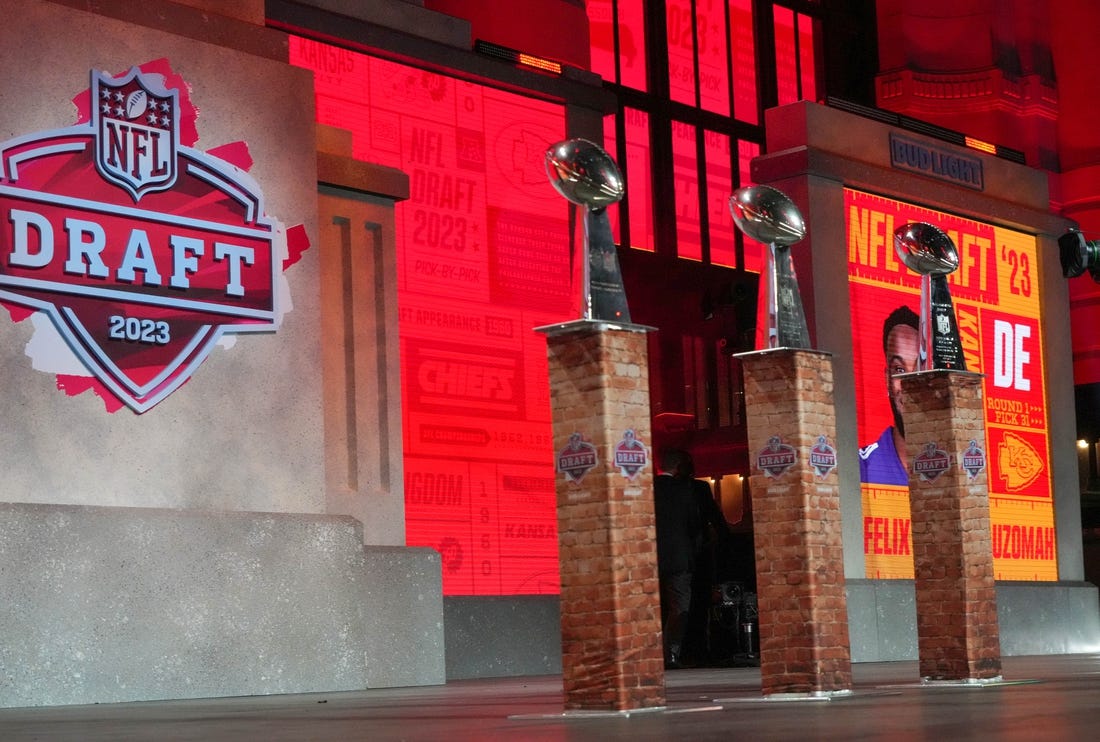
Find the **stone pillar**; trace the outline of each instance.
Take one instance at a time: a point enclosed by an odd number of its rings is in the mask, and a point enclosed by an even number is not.
[[[542,329],[547,335],[555,459],[561,584],[561,619],[563,680],[566,709],[618,711],[664,706],[664,676],[651,469],[649,460],[650,422],[646,328],[580,321]]]
[[[405,546],[406,540],[398,321],[395,203],[409,197],[409,181],[406,173],[352,158],[351,132],[318,125],[318,229],[320,256],[320,299],[325,310],[320,317],[324,411],[325,508],[327,513],[351,515],[362,523],[365,543],[374,546]]]
[[[743,364],[753,507],[753,519],[759,611],[762,688],[764,695],[822,695],[851,692],[851,667],[835,447],[836,431],[831,355],[811,350],[776,349],[739,355]]]
[[[900,400],[904,413],[910,479],[910,493],[920,675],[927,680],[989,680],[1001,677],[1001,661],[986,469],[984,415],[980,374],[939,370],[902,375]]]

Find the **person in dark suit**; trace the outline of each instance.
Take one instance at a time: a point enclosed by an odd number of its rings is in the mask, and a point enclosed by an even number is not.
[[[691,607],[693,574],[697,550],[702,536],[703,524],[693,480],[682,475],[691,463],[687,453],[678,449],[667,449],[660,453],[657,460],[657,475],[654,479],[654,501],[664,649],[666,667],[675,669],[682,666],[682,648]]]
[[[712,661],[711,629],[708,625],[714,590],[722,580],[719,575],[730,567],[726,551],[732,540],[731,529],[715,498],[711,484],[695,477],[694,461],[690,453],[685,452],[683,462],[675,475],[691,483],[700,518],[700,532],[696,541],[692,580],[692,600],[686,626],[680,661],[691,666],[707,665]]]

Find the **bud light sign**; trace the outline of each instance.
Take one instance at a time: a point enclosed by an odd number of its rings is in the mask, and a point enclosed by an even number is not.
[[[275,331],[281,317],[279,301],[283,257],[287,252],[286,230],[265,212],[261,188],[239,165],[187,145],[197,139],[194,108],[186,97],[186,86],[176,75],[133,68],[118,77],[93,70],[85,122],[68,127],[25,135],[0,144],[0,299],[17,321],[36,311],[49,318],[63,343],[54,338],[54,355],[74,354],[86,371],[136,414],[150,410],[189,379],[225,333]],[[252,164],[241,147],[221,148]],[[168,87],[167,79],[180,81],[177,87]]]

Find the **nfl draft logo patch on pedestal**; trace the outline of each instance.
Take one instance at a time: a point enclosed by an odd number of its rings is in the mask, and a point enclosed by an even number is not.
[[[567,482],[578,484],[589,471],[596,467],[598,461],[597,452],[595,446],[584,440],[582,434],[577,431],[570,435],[568,444],[557,453],[556,469],[565,475]]]
[[[968,446],[962,453],[961,457],[962,463],[962,467],[967,473],[969,480],[975,479],[985,468],[986,462],[984,452],[977,444],[977,440],[970,440]]]
[[[810,451],[810,463],[817,476],[822,479],[826,478],[837,466],[836,452],[834,447],[830,446],[825,435],[819,435],[814,445]]]
[[[634,429],[627,429],[624,433],[623,438],[616,446],[614,453],[614,466],[619,469],[621,474],[629,480],[633,481],[646,464],[648,459],[646,446],[638,440]]]
[[[165,81],[176,78],[163,62],[148,65],[166,70],[150,73],[136,67],[117,77],[93,70],[86,123],[25,135],[0,144],[0,299],[18,321],[28,309],[48,317],[63,342],[48,343],[51,364],[36,356],[35,367],[66,366],[71,353],[103,387],[138,414],[151,409],[187,381],[225,333],[274,332],[281,318],[282,262],[287,253],[286,229],[266,213],[263,194],[257,183],[238,166],[181,141],[181,130],[194,131],[195,108]]]
[[[776,435],[770,437],[766,448],[758,452],[756,459],[757,468],[763,471],[768,478],[778,478],[795,465],[797,458],[797,453],[794,447],[783,442],[780,436]]]
[[[921,453],[915,459],[913,463],[913,471],[917,474],[920,481],[925,482],[933,482],[950,468],[950,459],[946,451],[939,448],[935,442],[928,442]]]

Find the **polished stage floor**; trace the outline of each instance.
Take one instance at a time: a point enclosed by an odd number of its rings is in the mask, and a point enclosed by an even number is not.
[[[852,694],[817,700],[765,698],[761,692],[759,668],[672,670],[666,674],[666,708],[616,715],[564,712],[560,676],[454,681],[443,686],[331,693],[0,710],[0,741],[96,741],[245,740],[276,742],[284,740],[472,742],[495,740],[549,741],[738,740],[871,740],[956,742],[960,740],[1018,741],[1100,739],[1100,654],[1003,658],[1003,682],[970,686],[921,684],[916,662],[854,664]]]

